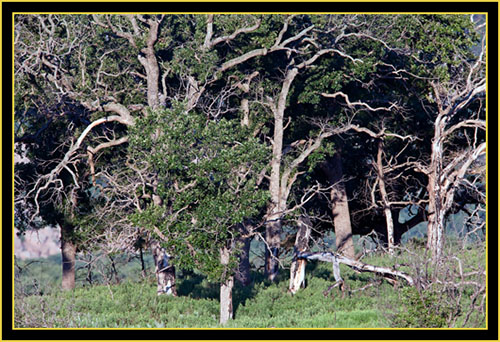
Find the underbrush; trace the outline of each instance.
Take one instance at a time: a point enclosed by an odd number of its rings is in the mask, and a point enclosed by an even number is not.
[[[393,286],[375,273],[360,273],[342,264],[341,273],[347,285],[342,292],[338,286],[327,292],[334,281],[330,263],[312,262],[307,265],[306,278],[307,287],[292,296],[288,291],[289,270],[281,270],[276,283],[269,283],[261,273],[253,272],[253,283],[245,288],[236,283],[233,293],[234,319],[226,324],[225,328],[379,328],[402,327],[406,328],[425,327],[484,327],[484,300],[483,293],[484,275],[473,265],[484,265],[484,252],[479,248],[460,249],[460,258],[455,257],[457,250],[449,250],[450,256],[437,265],[427,262],[425,250],[410,246],[392,256],[379,251],[362,258],[365,263],[382,266],[394,267],[415,277],[420,277],[422,283],[410,288],[402,281]],[[143,279],[138,277],[115,284],[78,286],[74,291],[35,291],[36,287],[25,293],[16,288],[15,303],[15,327],[98,328],[222,328],[219,324],[219,285],[209,282],[201,274],[179,270],[177,276],[178,297],[157,296],[154,275]]]
[[[73,291],[57,292],[42,295],[16,296],[15,303],[15,327],[98,328],[219,328],[219,296],[217,284],[208,283],[201,275],[192,273],[178,279],[178,297],[157,296],[154,279],[149,279],[139,282],[125,282],[115,285],[99,285],[78,288]],[[255,272],[253,284],[247,287],[235,286],[233,297],[236,318],[224,327],[253,328],[275,328],[300,327],[308,328],[325,327],[333,328],[364,327],[386,327],[390,324],[383,315],[377,298],[390,296],[397,297],[389,284],[383,284],[355,294],[343,293],[339,290],[333,291],[326,297],[322,294],[334,280],[325,275],[331,270],[327,264],[309,265],[308,286],[293,296],[287,292],[288,284],[287,275],[284,271],[278,283],[270,284]],[[365,279],[350,281],[352,288],[365,285]]]

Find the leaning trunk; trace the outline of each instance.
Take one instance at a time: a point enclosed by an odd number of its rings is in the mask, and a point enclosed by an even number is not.
[[[307,262],[306,259],[298,259],[297,257],[300,253],[304,253],[309,251],[308,245],[311,232],[311,223],[309,218],[305,216],[301,216],[298,221],[298,230],[294,247],[294,257],[291,265],[290,274],[290,278],[289,291],[294,295],[301,287],[305,287],[305,270]]]
[[[232,291],[234,284],[234,277],[231,275],[226,278],[220,285],[220,324],[223,325],[227,323],[227,321],[233,318],[233,312]],[[230,248],[222,248],[220,251],[220,256],[221,264],[225,267],[229,266],[230,252]]]
[[[385,175],[383,169],[382,157],[384,144],[382,139],[379,139],[378,145],[377,160],[377,168],[379,189],[381,195],[384,208],[384,212],[386,220],[387,238],[387,245],[389,254],[393,254],[394,250],[394,221],[392,215],[391,207],[389,197],[386,188]]]
[[[71,290],[75,288],[75,271],[76,249],[76,245],[72,240],[73,226],[65,223],[60,224],[61,230],[61,241],[62,263],[62,290]]]
[[[151,244],[155,265],[155,270],[157,281],[157,294],[160,295],[164,294],[169,295],[177,296],[176,290],[175,279],[175,270],[174,266],[169,264],[169,256],[166,251],[157,241],[153,241]]]
[[[354,246],[352,238],[352,230],[347,196],[343,179],[342,180],[343,174],[341,157],[339,152],[334,154],[332,161],[324,166],[324,170],[326,173],[330,183],[333,187],[330,194],[330,197],[332,208],[333,221],[335,229],[337,252],[343,254],[348,257],[353,258],[355,254],[354,250]]]

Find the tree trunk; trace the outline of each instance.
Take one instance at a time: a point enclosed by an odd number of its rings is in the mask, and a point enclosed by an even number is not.
[[[333,221],[335,229],[337,252],[346,255],[347,257],[354,258],[355,252],[352,237],[352,230],[347,196],[344,183],[342,178],[343,174],[341,156],[339,152],[334,154],[332,161],[322,165],[323,169],[328,177],[330,184],[335,186],[331,189],[330,198],[332,205],[332,209]]]
[[[140,253],[141,271],[141,276],[144,278],[146,278],[146,271],[144,259],[143,254],[143,250],[141,245],[139,248]]]
[[[279,262],[279,250],[281,242],[281,223],[279,215],[270,216],[271,222],[266,223],[266,243],[267,245],[265,249],[265,273],[267,277],[270,281],[275,281],[277,274],[278,276]]]
[[[429,197],[428,210],[427,247],[431,252],[433,261],[440,257],[444,243],[444,212],[442,206],[442,200],[443,194],[441,180],[443,165],[443,136],[446,125],[449,119],[441,114],[439,114],[434,125],[434,135],[431,146],[431,159],[429,167],[428,182],[427,190]]]
[[[76,246],[72,240],[72,236],[74,227],[69,224],[64,223],[60,224],[61,230],[61,241],[62,263],[62,290],[71,290],[75,288],[75,270],[76,250]]]
[[[170,295],[177,296],[175,280],[175,270],[174,266],[169,264],[169,257],[165,249],[156,241],[152,241],[151,246],[153,254],[155,265],[155,269],[157,280],[157,294],[160,295],[165,294]]]
[[[273,135],[271,169],[269,185],[271,201],[270,202],[268,221],[266,225],[266,239],[267,245],[265,259],[265,269],[267,277],[270,281],[274,281],[278,273],[278,268],[279,264],[278,260],[279,250],[281,239],[280,235],[282,228],[281,219],[282,213],[286,208],[286,203],[287,199],[285,193],[287,193],[288,179],[284,182],[281,182],[281,163],[283,154],[284,116],[286,105],[286,101],[290,88],[291,84],[298,73],[298,69],[294,68],[287,71],[277,103],[278,104],[271,103],[274,119],[274,130]]]
[[[227,321],[233,318],[233,312],[232,291],[234,284],[234,277],[231,275],[221,283],[220,288],[220,324],[223,325],[227,323]],[[232,251],[228,248],[222,248],[220,251],[220,257],[221,263],[225,268],[229,264],[230,252]]]
[[[290,279],[289,290],[293,295],[298,291],[300,287],[305,287],[305,270],[307,262],[306,259],[298,259],[297,256],[300,253],[308,252],[309,250],[308,245],[311,232],[311,222],[309,218],[305,216],[301,216],[298,220],[298,231],[296,237],[296,241],[294,247],[294,257],[291,265],[290,274]]]
[[[444,237],[445,219],[443,211],[441,209],[441,204],[439,186],[436,185],[436,175],[429,175],[428,191],[429,195],[428,214],[427,239],[427,248],[431,251],[432,257],[434,260],[440,257],[442,252],[442,248],[444,243]]]
[[[385,177],[383,169],[382,155],[383,151],[383,140],[379,139],[378,145],[377,160],[377,169],[379,189],[381,194],[384,212],[386,220],[387,238],[387,245],[389,254],[393,254],[394,248],[394,223],[388,194],[386,188]]]
[[[238,237],[236,244],[240,246],[241,250],[239,257],[239,266],[235,274],[235,278],[240,284],[244,286],[248,286],[251,282],[250,263],[249,259],[250,255],[250,244],[251,240],[250,237],[245,237],[246,234],[248,234],[248,230],[245,224],[241,224],[239,227],[242,236]]]
[[[159,93],[159,82],[160,72],[155,52],[154,46],[157,40],[159,31],[159,22],[153,19],[148,19],[149,31],[145,46],[141,50],[145,57],[139,54],[138,59],[145,69],[147,78],[147,91],[148,105],[154,109],[160,104]]]

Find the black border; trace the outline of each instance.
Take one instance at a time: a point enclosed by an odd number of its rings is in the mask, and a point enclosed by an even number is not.
[[[2,120],[2,224],[2,262],[2,333],[1,340],[88,340],[92,339],[107,340],[242,340],[264,339],[269,340],[351,340],[355,339],[394,340],[498,340],[498,212],[498,183],[498,100],[496,94],[498,94],[498,2],[355,2],[214,2],[123,2],[74,2],[70,3],[54,2],[2,2],[2,9],[2,69],[3,73]],[[338,12],[355,13],[360,11],[369,12],[487,12],[489,25],[488,59],[488,90],[489,94],[488,123],[488,228],[488,293],[489,299],[488,330],[463,330],[453,329],[431,330],[422,329],[406,330],[383,329],[377,330],[284,330],[262,329],[254,330],[216,329],[196,330],[192,329],[172,330],[92,330],[69,329],[65,330],[46,329],[40,330],[12,330],[12,243],[12,118],[12,98],[11,94],[12,76],[12,12],[66,12],[70,13],[85,12],[261,12]]]

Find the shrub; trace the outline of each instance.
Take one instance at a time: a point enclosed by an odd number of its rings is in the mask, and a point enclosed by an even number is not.
[[[399,311],[395,316],[393,322],[394,326],[398,327],[421,328],[439,328],[447,326],[449,317],[453,314],[454,308],[440,300],[440,293],[436,290],[428,289],[420,291],[413,287],[404,287],[401,292],[401,307]]]

